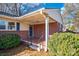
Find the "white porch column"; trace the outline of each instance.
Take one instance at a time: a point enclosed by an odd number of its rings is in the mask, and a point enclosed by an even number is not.
[[[45,22],[45,44],[44,51],[47,51],[47,44],[49,36],[49,17],[46,17]]]

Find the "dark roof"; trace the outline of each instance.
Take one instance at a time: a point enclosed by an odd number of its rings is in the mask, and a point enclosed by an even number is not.
[[[0,15],[4,15],[13,17],[17,17],[19,16],[11,14],[4,12],[0,11]]]

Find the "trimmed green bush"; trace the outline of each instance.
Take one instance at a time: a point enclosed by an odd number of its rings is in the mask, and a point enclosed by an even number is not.
[[[49,40],[48,45],[50,54],[56,56],[79,56],[79,35],[78,34],[70,33],[54,33],[50,39]]]
[[[9,34],[6,33],[4,34],[0,34],[0,49],[6,49],[18,46],[20,43],[20,38],[17,34],[7,33]]]

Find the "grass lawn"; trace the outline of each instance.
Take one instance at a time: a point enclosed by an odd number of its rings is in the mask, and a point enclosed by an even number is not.
[[[41,51],[39,52],[27,47],[25,44],[20,44],[18,47],[5,50],[0,50],[0,56],[49,56],[49,53],[47,52]]]

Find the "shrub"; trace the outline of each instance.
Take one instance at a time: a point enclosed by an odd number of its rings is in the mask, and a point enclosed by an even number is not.
[[[4,34],[0,34],[0,49],[6,49],[10,48],[15,47],[20,44],[20,38],[17,34],[7,33],[9,34],[6,33]]]
[[[79,55],[79,35],[78,34],[70,33],[54,33],[50,39],[49,40],[48,44],[49,50],[51,55],[58,56],[75,56]]]
[[[76,26],[68,26],[68,29],[72,31],[76,30],[75,27]]]

